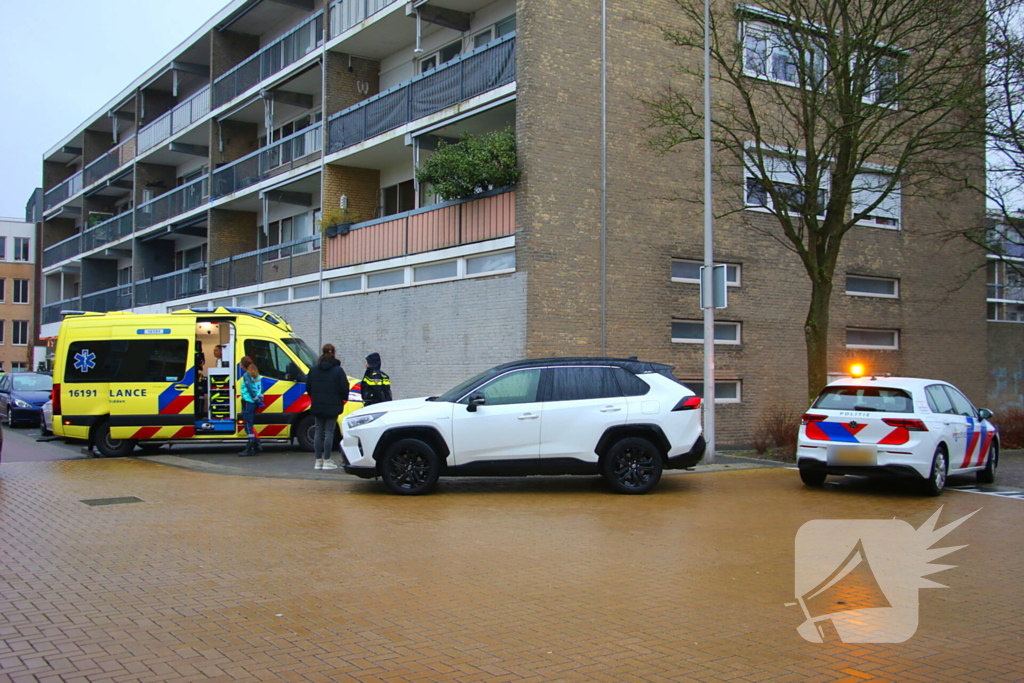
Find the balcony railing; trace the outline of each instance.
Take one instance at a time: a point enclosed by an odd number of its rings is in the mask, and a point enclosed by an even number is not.
[[[219,107],[231,101],[260,82],[279,72],[289,65],[297,61],[323,43],[323,11],[319,11],[312,17],[281,38],[262,49],[214,81],[213,88],[214,107]]]
[[[199,120],[210,111],[210,102],[211,88],[208,86],[142,128],[138,134],[138,145],[140,153],[147,151]]]
[[[330,6],[329,10],[330,16],[330,35],[332,39],[356,25],[382,9],[396,1],[394,0],[335,0]]]
[[[127,309],[131,307],[131,284],[117,286],[89,294],[83,295],[81,305],[82,310],[105,313],[107,312]]]
[[[119,168],[130,162],[135,157],[136,143],[136,138],[132,136],[107,152],[86,166],[84,170],[84,186],[88,187],[109,175]]]
[[[322,149],[322,123],[317,123],[218,169],[212,175],[212,199],[231,194],[280,173],[306,164],[318,157]]]
[[[129,235],[133,232],[133,212],[127,212],[111,218],[88,229],[82,233],[82,251],[86,252]]]
[[[386,259],[502,237],[515,234],[515,190],[505,188],[488,192],[471,199],[455,200],[354,225],[348,234],[327,239],[325,268],[331,268]]]
[[[212,263],[210,271],[210,292],[219,291],[280,280],[285,278],[317,272],[320,266],[320,235],[308,237],[230,257]]]
[[[139,281],[135,287],[136,300],[134,305],[139,306],[162,303],[168,301],[202,294],[206,292],[206,278],[207,272],[205,263],[197,263],[187,268]]]
[[[330,117],[328,153],[333,153],[512,82],[516,81],[516,52],[515,33],[450,61],[438,68],[416,77],[396,87],[365,100]]]
[[[42,324],[55,323],[62,320],[61,312],[65,310],[82,310],[81,299],[77,298],[71,298],[45,305],[42,308]]]
[[[83,189],[83,172],[79,171],[55,187],[46,192],[44,196],[44,210],[48,211],[59,204],[78,193]]]
[[[139,206],[136,212],[136,230],[147,228],[203,205],[209,198],[209,174],[192,181]]]
[[[57,243],[43,250],[43,268],[48,267],[60,262],[78,255],[82,252],[81,244],[82,242],[82,234],[76,234]]]

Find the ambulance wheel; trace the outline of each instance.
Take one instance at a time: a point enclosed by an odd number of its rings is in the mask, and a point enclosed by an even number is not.
[[[315,420],[312,415],[306,415],[298,424],[294,431],[297,443],[300,449],[306,452],[314,452]]]
[[[109,423],[102,423],[96,430],[94,434],[94,442],[96,447],[103,457],[125,457],[131,454],[135,446],[135,441],[128,439],[115,439],[111,437]]]

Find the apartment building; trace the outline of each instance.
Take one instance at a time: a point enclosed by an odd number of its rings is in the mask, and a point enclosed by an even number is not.
[[[36,226],[17,218],[0,218],[0,372],[23,372],[32,370],[32,351],[35,344],[34,312],[36,291]]]
[[[703,252],[701,213],[669,197],[701,197],[701,155],[656,156],[644,145],[644,113],[637,99],[663,88],[678,57],[653,27],[676,6],[668,0],[624,2],[610,8],[607,42],[607,210],[602,269],[601,4],[542,0],[234,0],[45,154],[43,168],[42,337],[55,335],[63,309],[162,311],[197,305],[253,306],[279,312],[311,343],[336,343],[350,373],[359,373],[365,354],[380,351],[399,397],[438,393],[478,370],[515,358],[561,355],[630,355],[675,365],[679,377],[699,387],[702,370],[696,266]],[[982,253],[921,236],[954,223],[981,220],[981,200],[952,207],[910,199],[889,208],[887,218],[850,235],[841,268],[847,287],[835,287],[830,355],[836,371],[855,358],[885,372],[949,378],[983,405],[989,392],[985,343],[986,308]],[[720,312],[718,359],[719,443],[744,440],[766,407],[804,405],[806,371],[803,325],[809,288],[798,260],[778,244],[725,218],[716,225],[716,255],[729,267],[730,307]],[[516,132],[521,181],[465,200],[441,202],[415,179],[415,169],[445,140],[508,128]],[[350,230],[321,232],[321,214],[343,206],[361,217]],[[964,286],[951,291],[948,278],[963,275]]]

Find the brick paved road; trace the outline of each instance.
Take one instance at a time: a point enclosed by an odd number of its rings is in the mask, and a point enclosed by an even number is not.
[[[668,476],[653,496],[613,496],[594,478],[562,478],[443,482],[437,495],[412,499],[389,496],[374,482],[229,477],[130,459],[3,463],[0,467],[0,681],[857,681],[1024,680],[1024,502],[950,491],[937,501],[887,487],[804,488],[792,470],[762,469]],[[944,523],[979,508],[983,510],[945,539],[949,545],[971,544],[948,559],[959,566],[933,577],[952,588],[921,591],[921,623],[914,639],[899,645],[812,645],[798,637],[799,609],[782,605],[793,600],[793,541],[798,527],[815,518],[893,518],[919,525],[942,503]],[[144,503],[88,507],[80,500],[135,495]]]

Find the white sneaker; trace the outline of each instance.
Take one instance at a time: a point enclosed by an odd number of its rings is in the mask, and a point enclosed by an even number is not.
[[[315,470],[319,470],[323,469],[324,465],[324,460],[322,459],[316,459],[315,464]]]
[[[337,469],[339,466],[330,459],[324,459],[322,469],[326,470],[330,470]]]

